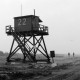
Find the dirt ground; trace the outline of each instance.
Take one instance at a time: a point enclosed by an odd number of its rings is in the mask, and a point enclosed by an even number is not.
[[[74,57],[67,58],[69,57],[65,57],[61,58],[55,58],[54,60],[56,64],[57,62],[57,66],[55,67],[51,67],[51,64],[43,63],[20,63],[22,62],[18,63],[13,63],[15,62],[11,63],[1,63],[0,68],[0,80],[80,80],[80,57],[76,57],[72,58]]]

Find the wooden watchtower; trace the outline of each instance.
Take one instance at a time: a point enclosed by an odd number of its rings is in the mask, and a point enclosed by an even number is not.
[[[11,62],[12,56],[16,53],[17,53],[18,50],[21,50],[23,54],[24,58],[23,57],[23,61],[26,61],[26,57],[29,61],[37,62],[38,60],[36,57],[37,54],[40,53],[44,55],[45,59],[45,61],[50,62],[50,59],[47,51],[46,46],[44,39],[44,37],[42,36],[48,35],[48,27],[40,24],[42,21],[38,16],[32,15],[26,15],[28,16],[24,16],[14,17],[14,27],[11,27],[11,25],[6,26],[6,31],[7,35],[9,35],[13,36],[14,39],[13,40],[10,51],[9,56],[7,58],[8,63],[10,60]],[[17,42],[18,45],[14,48],[16,49],[13,49],[14,43],[15,42]]]

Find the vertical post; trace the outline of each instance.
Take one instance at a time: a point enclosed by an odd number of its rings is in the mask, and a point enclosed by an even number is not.
[[[50,64],[50,60],[46,47],[45,42],[43,36],[42,37],[42,38],[45,50],[46,56],[47,54],[48,61]]]
[[[35,8],[34,10],[34,17],[35,15]]]
[[[21,17],[22,15],[22,3],[21,5]]]
[[[11,53],[14,43],[15,39],[13,39],[13,40],[10,51],[9,56],[7,58],[8,63],[9,61],[11,57],[10,57],[12,53]]]
[[[52,56],[52,63],[54,63],[54,58]]]
[[[24,36],[24,55],[23,53],[24,57],[23,61],[25,62],[26,57],[25,53],[26,55],[25,45],[26,41],[25,43],[25,33]]]
[[[33,47],[34,51],[34,59],[36,62],[36,53],[35,46],[36,48],[35,43],[35,36],[33,34],[33,45],[34,49]]]

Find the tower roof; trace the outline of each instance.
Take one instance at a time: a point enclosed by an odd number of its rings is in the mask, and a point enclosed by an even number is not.
[[[42,21],[39,17],[40,16],[29,15],[25,15],[27,16],[22,16],[14,17],[14,19],[22,18],[26,18],[33,17],[31,18],[38,17],[39,18],[39,22],[43,22]]]

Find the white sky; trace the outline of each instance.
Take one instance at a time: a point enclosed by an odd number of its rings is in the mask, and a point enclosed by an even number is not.
[[[47,25],[49,28],[49,36],[47,36],[45,37],[45,41],[47,46],[48,52],[51,50],[55,50],[56,53],[65,53],[72,52],[70,53],[74,52],[78,54],[79,52],[80,54],[80,0],[0,0],[0,50],[4,51],[4,52],[8,51],[9,52],[12,42],[12,40],[13,38],[6,35],[5,31],[5,27],[6,25],[10,25],[14,26],[14,22],[13,18],[21,15],[21,3],[22,5],[23,10],[22,12],[23,16],[26,15],[33,14],[33,9],[37,10],[36,11],[36,15],[41,17],[40,18],[44,21],[43,22],[42,24]]]

